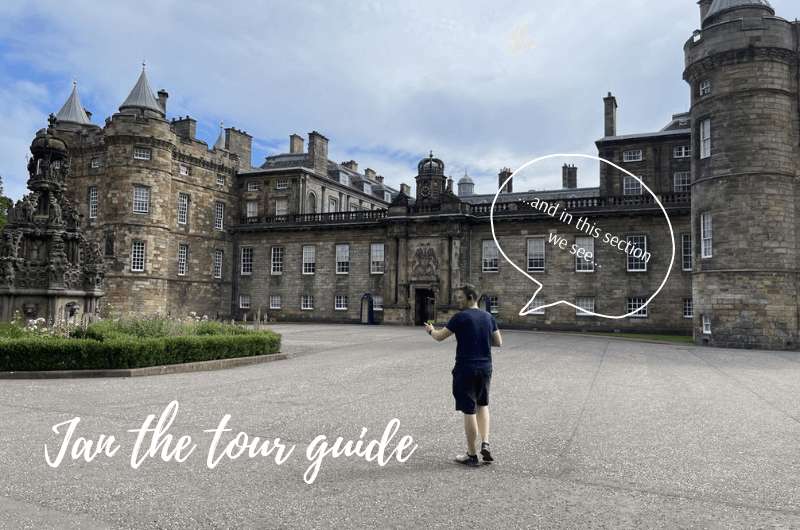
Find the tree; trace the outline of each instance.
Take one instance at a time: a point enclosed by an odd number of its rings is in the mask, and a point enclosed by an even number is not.
[[[0,176],[0,230],[4,227],[7,222],[9,209],[13,206],[13,201],[8,197],[4,195],[4,192],[2,176]]]

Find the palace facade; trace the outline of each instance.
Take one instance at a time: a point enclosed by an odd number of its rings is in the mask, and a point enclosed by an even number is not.
[[[636,179],[602,163],[597,187],[580,187],[576,166],[563,166],[561,190],[514,191],[510,168],[498,172],[500,192],[494,214],[497,239],[506,254],[545,285],[537,299],[546,304],[563,298],[579,308],[559,304],[532,315],[519,316],[536,287],[501,257],[493,239],[488,216],[494,195],[474,195],[474,184],[466,174],[456,182],[432,153],[418,162],[414,193],[406,183],[395,189],[370,167],[361,171],[355,161],[337,162],[328,159],[328,139],[318,132],[290,136],[286,153],[270,156],[258,167],[252,165],[251,136],[233,127],[222,129],[213,147],[196,138],[196,121],[190,117],[167,118],[167,91],[153,92],[145,71],[117,112],[98,127],[81,105],[76,87],[56,117],[55,132],[69,148],[71,170],[66,194],[79,207],[86,236],[101,243],[106,263],[104,307],[127,313],[205,314],[213,317],[305,321],[360,322],[413,325],[432,319],[442,322],[456,310],[453,291],[466,282],[476,286],[501,326],[535,329],[598,330],[693,334],[698,344],[795,349],[798,341],[798,272],[800,192],[797,181],[799,147],[798,24],[779,18],[766,0],[700,0],[701,24],[685,44],[685,78],[691,90],[690,111],[674,115],[660,131],[621,135],[616,126],[617,100],[610,92],[602,102],[604,135],[596,143],[599,156],[637,175],[659,197],[673,224],[675,240],[669,240],[662,210]],[[648,263],[632,258],[530,207],[533,196],[555,203],[575,216],[584,215],[653,255]],[[594,260],[582,262],[567,253],[555,252],[547,240],[554,233],[593,253]],[[673,244],[677,250],[671,276],[655,301],[641,307],[658,288],[668,268]],[[612,321],[586,313],[636,314]]]

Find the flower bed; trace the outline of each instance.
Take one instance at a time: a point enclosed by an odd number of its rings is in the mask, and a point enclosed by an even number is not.
[[[48,325],[41,321],[30,321],[26,326],[16,323],[0,324],[0,371],[29,371],[132,368],[270,354],[280,351],[280,335],[268,330],[249,330],[234,324],[227,324],[194,318],[179,320],[152,317],[154,318],[122,319],[95,322],[86,326]]]

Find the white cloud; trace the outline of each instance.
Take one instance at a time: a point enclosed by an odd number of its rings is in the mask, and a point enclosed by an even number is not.
[[[48,0],[20,9],[18,3],[0,8],[0,40],[6,40],[5,60],[63,82],[48,89],[58,97],[47,102],[54,112],[68,94],[70,78],[77,77],[84,102],[94,113],[96,124],[115,111],[135,81],[141,60],[146,58],[153,87],[170,91],[169,114],[192,114],[213,143],[219,119],[255,135],[259,146],[286,145],[289,134],[318,130],[331,139],[331,154],[360,153],[360,167],[373,166],[395,188],[402,181],[412,184],[416,161],[431,149],[448,164],[448,172],[457,178],[467,166],[479,192],[494,192],[497,171],[547,153],[574,151],[597,154],[592,142],[602,135],[602,97],[611,89],[619,98],[619,130],[626,133],[660,129],[674,112],[686,111],[688,91],[682,79],[683,44],[700,21],[695,1],[614,0],[613,7],[595,0],[466,2],[456,0],[388,2],[377,1],[303,2],[192,2],[145,0],[135,3],[59,2]],[[23,134],[16,146],[29,143],[33,102],[12,134]],[[788,0],[774,0],[778,14],[792,19],[800,9]],[[39,108],[39,125],[48,112]]]

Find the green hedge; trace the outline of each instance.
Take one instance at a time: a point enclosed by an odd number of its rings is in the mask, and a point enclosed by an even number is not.
[[[244,330],[239,334],[212,334],[211,327],[203,334],[195,335],[142,338],[110,332],[105,334],[91,329],[84,335],[90,338],[63,338],[41,337],[11,338],[0,339],[0,371],[68,370],[133,368],[238,357],[242,357],[276,353],[280,350],[281,336],[271,331],[252,331]]]

